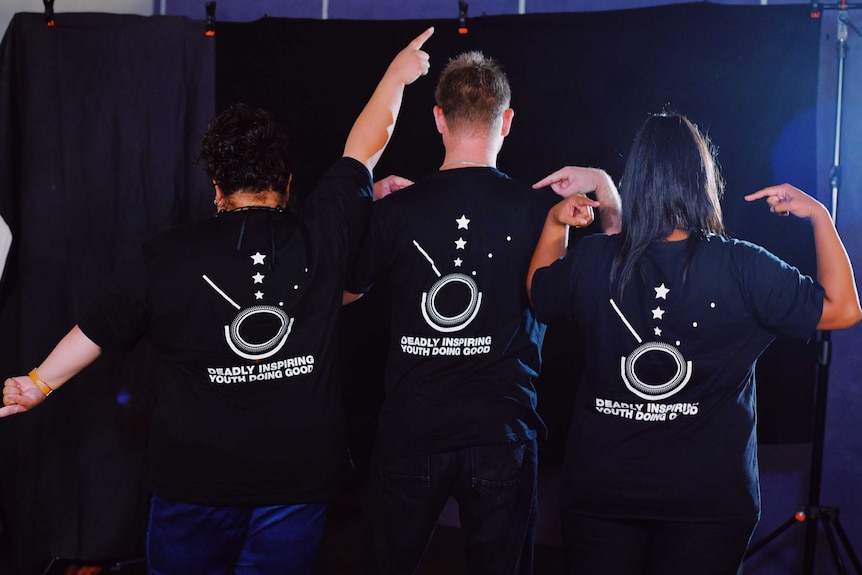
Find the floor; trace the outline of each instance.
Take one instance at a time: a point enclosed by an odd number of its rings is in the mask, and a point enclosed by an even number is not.
[[[353,575],[361,544],[362,523],[361,506],[361,478],[365,471],[368,454],[357,449],[355,457],[357,464],[354,483],[347,489],[343,497],[334,505],[321,549],[318,568],[315,575]],[[561,458],[558,453],[547,448],[540,460],[538,478],[539,519],[537,523],[534,559],[534,575],[559,575],[563,573],[563,552],[560,539],[557,500]],[[416,575],[465,575],[464,542],[458,521],[457,507],[451,499],[441,515],[439,523],[419,570]],[[123,575],[145,575],[146,569],[143,560],[97,565],[80,565],[71,561],[57,560],[26,572],[12,570],[8,562],[8,552],[2,527],[0,522],[0,575],[90,575],[116,573]]]
[[[334,506],[322,546],[316,575],[353,575],[356,560],[360,551],[361,515],[358,505],[347,502]],[[417,575],[461,575],[466,573],[464,557],[464,544],[460,528],[451,524],[452,509],[446,509]],[[9,565],[5,547],[0,541],[0,575],[91,575],[115,573],[126,575],[145,575],[146,571],[143,562],[108,563],[100,565],[81,565],[70,561],[58,560],[27,572],[13,571]],[[562,575],[562,548],[557,545],[540,542],[536,545],[534,567],[534,575]]]
[[[316,575],[352,575],[356,558],[359,552],[359,532],[361,521],[358,511],[354,508],[339,507],[333,515],[323,545]],[[452,526],[440,524],[436,530],[417,575],[461,575],[467,573],[464,558],[464,543],[460,528]],[[555,575],[562,574],[562,547],[538,544],[535,550],[534,575]]]

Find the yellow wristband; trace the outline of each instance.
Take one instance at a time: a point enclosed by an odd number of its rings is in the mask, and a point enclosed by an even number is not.
[[[53,390],[46,382],[39,377],[36,367],[28,373],[30,378],[36,386],[46,397],[50,395]]]

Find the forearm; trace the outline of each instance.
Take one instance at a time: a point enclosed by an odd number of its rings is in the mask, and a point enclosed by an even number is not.
[[[408,46],[401,50],[391,62],[368,102],[354,123],[345,145],[344,156],[351,157],[365,164],[368,169],[372,171],[387,145],[392,134],[401,106],[405,86],[414,82],[419,77],[428,73],[429,65],[429,55],[421,50],[423,44],[433,34],[434,28],[430,27],[410,42]]]
[[[825,292],[824,305],[820,322],[817,327],[822,330],[843,329],[858,323],[862,317],[852,266],[842,241],[838,235],[828,211],[824,208],[811,215],[817,262],[817,280],[823,287]]]
[[[377,86],[372,96],[354,123],[345,145],[344,156],[351,157],[365,164],[368,169],[372,171],[386,147],[392,134],[401,107],[405,84],[387,72]]]
[[[599,213],[600,224],[603,232],[609,234],[615,234],[621,232],[621,213],[622,209],[621,200],[617,189],[609,175],[602,171],[602,177],[596,187],[596,198],[600,202]]]
[[[55,390],[97,359],[101,353],[101,348],[86,336],[77,325],[66,334],[37,368],[39,377]]]
[[[561,223],[549,213],[529,265],[527,277],[527,294],[532,303],[532,282],[535,272],[540,268],[548,266],[565,254],[567,250],[567,241],[569,226]]]

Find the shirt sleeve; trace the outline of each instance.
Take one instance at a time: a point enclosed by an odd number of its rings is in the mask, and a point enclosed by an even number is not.
[[[361,162],[349,157],[343,157],[330,167],[317,184],[309,197],[308,208],[305,215],[316,220],[334,236],[342,235],[346,242],[349,265],[354,261],[367,228],[373,200],[373,183],[371,174]]]
[[[387,215],[388,211],[386,207],[391,201],[384,197],[373,205],[368,230],[364,237],[354,265],[348,274],[346,290],[355,293],[367,293],[371,288],[383,275],[386,268],[387,254],[386,247]]]
[[[103,349],[115,351],[130,351],[146,333],[148,322],[146,302],[147,285],[146,270],[142,253],[139,253],[120,265],[105,285],[86,308],[78,321],[78,326],[86,336]]]
[[[801,273],[797,268],[790,265],[763,248],[746,242],[742,242],[737,246],[740,271],[747,296],[747,303],[761,326],[775,334],[807,340],[813,335],[822,314],[825,291],[814,279]]]
[[[555,261],[549,266],[537,269],[533,276],[531,288],[531,298],[538,321],[546,324],[564,320],[571,316],[571,302],[573,282],[572,271],[578,268],[575,264],[576,250],[572,249],[564,257]]]

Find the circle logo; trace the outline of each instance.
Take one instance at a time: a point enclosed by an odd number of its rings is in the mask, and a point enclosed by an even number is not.
[[[682,390],[690,379],[692,363],[685,360],[681,352],[674,346],[661,342],[648,342],[639,346],[627,357],[621,357],[621,375],[628,389],[637,396],[647,400],[657,400],[666,398],[675,394]],[[662,383],[653,384],[642,381],[636,373],[636,363],[649,353],[660,353],[669,355],[676,369],[672,376]]]
[[[421,308],[423,316],[428,324],[435,329],[442,332],[451,332],[460,330],[470,324],[476,316],[481,305],[482,296],[475,281],[467,275],[459,273],[445,275],[436,281],[427,293],[423,292],[421,300]],[[454,284],[467,288],[469,295],[465,306],[462,311],[453,315],[446,315],[440,312],[437,299],[443,289]]]

